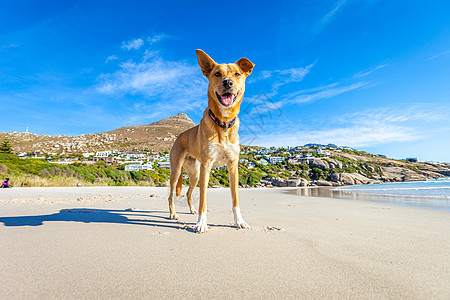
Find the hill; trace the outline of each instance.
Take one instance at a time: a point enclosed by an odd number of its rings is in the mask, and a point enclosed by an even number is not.
[[[115,149],[121,151],[144,150],[151,150],[157,152],[170,149],[177,136],[182,132],[194,126],[194,122],[185,114],[181,113],[174,116],[146,125],[140,125],[124,127],[107,132],[87,134],[76,136],[56,135],[58,136],[44,135],[22,132],[0,133],[0,140],[8,139],[11,142],[14,152],[75,153],[92,152],[98,151]]]

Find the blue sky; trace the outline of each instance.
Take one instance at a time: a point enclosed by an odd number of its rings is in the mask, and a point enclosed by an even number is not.
[[[418,157],[423,160],[450,161],[450,3],[446,1],[400,1],[352,0],[306,1],[124,1],[3,1],[0,5],[0,132],[24,131],[27,126],[32,133],[74,135],[112,130],[122,126],[148,124],[183,111],[198,124],[207,103],[206,94],[207,83],[197,64],[195,49],[202,49],[218,62],[233,62],[245,56],[256,64],[253,74],[248,78],[245,97],[241,111],[241,142],[257,145],[293,146],[308,143],[334,143],[396,158]]]

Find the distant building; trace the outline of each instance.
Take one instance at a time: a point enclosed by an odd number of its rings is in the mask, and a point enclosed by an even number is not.
[[[94,162],[103,161],[107,163],[113,163],[114,161],[114,157],[94,157],[93,160]]]
[[[268,161],[263,158],[262,158],[258,161],[257,161],[259,164],[266,165],[268,164]]]
[[[110,156],[112,153],[112,151],[98,151],[100,152],[96,152],[95,157],[100,158],[102,158]]]
[[[315,150],[316,153],[327,156],[330,156],[330,152],[326,150],[321,149],[323,148],[318,148],[320,149]]]
[[[158,163],[158,167],[164,169],[170,169],[170,162],[165,161],[161,161],[159,162]]]
[[[130,153],[127,153],[126,158],[129,159],[135,158],[138,159],[138,158],[142,158],[146,155],[143,153],[134,152]]]
[[[140,159],[136,160],[130,160],[120,161],[117,163],[122,164],[142,164],[146,161],[143,159]]]
[[[288,164],[301,164],[303,160],[299,158],[294,157],[290,157],[287,161]]]
[[[149,170],[153,170],[153,165],[148,163],[146,164],[133,164],[125,165],[125,171],[132,171]]]
[[[268,149],[263,148],[259,150],[258,153],[260,155],[265,155],[269,154],[269,149]]]
[[[149,160],[157,160],[159,157],[159,155],[155,154],[148,154],[147,157]]]
[[[297,159],[312,159],[314,156],[313,157],[312,153],[308,152],[304,153],[301,153],[294,156]]]
[[[268,156],[269,163],[274,164],[276,164],[278,162],[283,162],[285,160],[284,157],[273,156],[275,157],[270,156],[269,158]]]
[[[222,166],[220,166],[215,168],[215,170],[223,170],[223,169],[227,170],[228,168],[226,164]]]
[[[31,151],[31,155],[35,157],[43,156],[44,155],[42,151],[33,151],[32,153]]]
[[[96,154],[92,152],[93,153],[84,153],[81,155],[85,158],[89,158],[87,157],[93,156]]]

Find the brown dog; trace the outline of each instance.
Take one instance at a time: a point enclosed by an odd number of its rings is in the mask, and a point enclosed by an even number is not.
[[[203,73],[209,79],[208,96],[208,107],[205,111],[200,124],[182,133],[175,142],[170,152],[170,164],[171,168],[169,206],[171,219],[179,219],[173,205],[175,190],[177,196],[181,194],[183,167],[189,177],[189,188],[187,194],[187,200],[192,214],[197,213],[192,204],[192,193],[200,179],[199,219],[193,231],[201,233],[208,231],[206,213],[206,196],[211,168],[227,164],[229,173],[229,179],[233,203],[234,218],[237,228],[250,228],[248,224],[243,220],[239,209],[238,186],[239,177],[238,170],[238,164],[240,149],[238,132],[239,124],[238,114],[245,90],[245,81],[247,76],[251,74],[254,64],[244,57],[232,64],[218,64],[201,50],[196,50],[199,65]]]

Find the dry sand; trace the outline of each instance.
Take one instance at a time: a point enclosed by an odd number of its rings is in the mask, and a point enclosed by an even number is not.
[[[187,214],[188,208],[184,197],[176,202],[176,208],[185,223],[177,223],[168,219],[167,200],[167,188],[127,187],[92,187],[88,188],[17,188],[0,190],[0,299],[135,298],[158,298],[185,299],[214,298],[218,299],[245,298],[358,298],[450,299],[450,214],[446,212],[329,198],[303,197],[287,193],[287,189],[240,189],[242,215],[251,226],[252,230],[236,230],[232,225],[231,199],[228,189],[210,189],[208,193],[208,213],[209,233],[196,235],[191,230],[198,217]]]

